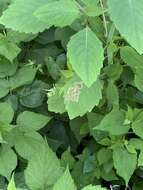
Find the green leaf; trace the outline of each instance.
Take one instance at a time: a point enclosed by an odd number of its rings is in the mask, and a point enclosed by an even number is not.
[[[59,55],[56,60],[56,61],[51,57],[46,57],[45,60],[48,71],[50,75],[54,80],[58,80],[60,77],[61,73],[61,69],[64,69],[66,64],[66,55],[64,54]],[[64,39],[66,40],[65,37]]]
[[[6,132],[10,132],[13,129],[14,126],[10,125],[10,124],[4,123],[0,121],[0,136],[1,136],[1,138],[2,138],[2,134]],[[3,139],[1,139],[3,141]],[[5,142],[5,141],[4,141]]]
[[[17,163],[17,159],[16,155],[13,150],[6,145],[2,145],[0,148],[0,173],[3,177],[4,175],[9,181],[10,177],[10,176],[12,172],[16,167]]]
[[[28,163],[28,166],[26,170],[25,171],[25,177],[27,185],[32,189],[38,190],[39,189],[46,189],[51,185],[53,185],[62,174],[63,173],[61,167],[60,168],[60,163],[57,157],[56,156],[48,146],[49,145],[45,145],[32,157]]]
[[[135,149],[139,150],[143,150],[143,140],[142,140],[138,138],[131,138],[129,142],[129,145],[133,146]]]
[[[19,95],[19,99],[21,104],[26,107],[31,108],[35,108],[41,106],[45,98],[46,94],[45,89],[49,88],[49,85],[46,83],[40,80],[35,80],[31,85],[25,86],[20,90]]]
[[[12,62],[17,56],[20,52],[20,48],[15,44],[11,42],[8,41],[7,38],[1,35],[0,36],[0,54],[7,58],[8,60]]]
[[[104,68],[104,70],[106,74],[111,81],[113,81],[117,80],[120,76],[123,70],[122,66],[118,63],[114,63],[116,64],[111,64]]]
[[[37,68],[30,65],[26,65],[24,66],[17,71],[16,74],[9,79],[9,85],[11,89],[12,90],[24,85],[28,85],[29,84],[33,82],[31,81],[33,81],[37,71]]]
[[[110,133],[108,134],[115,135],[122,135],[128,132],[128,131],[130,127],[129,125],[124,125],[125,117],[125,112],[121,110],[117,109],[119,108],[114,108],[111,112],[106,115],[105,116],[101,121],[99,125],[94,128],[96,130],[106,131]]]
[[[135,76],[135,86],[141,91],[143,91],[143,82],[142,84],[143,79],[142,70],[143,72],[143,67],[141,68],[136,69]]]
[[[68,188],[68,190],[76,190],[77,189],[72,178],[68,168],[67,168],[65,172],[58,180],[54,185],[53,188],[53,190],[67,190],[67,186]]]
[[[60,93],[60,89],[57,85],[56,87],[50,90],[53,90],[49,92],[48,95],[48,102],[47,100],[48,106],[48,110],[52,112],[58,113],[62,113],[66,112],[66,109],[65,108],[63,95],[64,94]]]
[[[52,59],[54,58],[49,57],[45,59],[47,68],[50,75],[54,80],[57,80],[59,78],[60,74],[60,68],[58,64]]]
[[[0,17],[2,13],[6,8],[7,8],[9,0],[1,0],[0,3]]]
[[[121,51],[121,57],[125,63],[126,63],[133,68],[134,73],[135,75],[134,79],[135,85],[139,90],[143,91],[143,85],[142,83],[143,77],[142,73],[143,69],[143,57],[137,53],[134,49],[128,46],[124,46],[126,47],[122,47],[120,53]]]
[[[142,20],[143,14],[142,12],[143,8],[143,0],[138,1],[134,0],[124,0],[120,1],[116,0],[108,0],[108,2],[109,12],[114,23],[117,28],[123,37],[125,37],[130,44],[141,54],[143,53],[143,34],[142,36],[143,30],[142,26],[143,24],[143,18]]]
[[[16,190],[16,188],[14,180],[14,175],[12,175],[12,177],[8,185],[7,190]]]
[[[18,64],[15,62],[16,63],[12,63],[8,60],[3,57],[1,58],[0,59],[0,78],[3,78],[14,75],[16,72]]]
[[[107,172],[104,168],[106,166],[103,166],[102,170],[101,168],[101,176],[104,180],[108,182],[115,181],[119,180],[114,170],[113,169]],[[109,163],[110,163],[110,162],[109,161]],[[114,187],[114,186],[113,185],[113,187]],[[116,189],[116,186],[115,187]]]
[[[69,115],[70,119],[72,119],[78,116],[82,116],[87,113],[85,112],[90,112],[94,107],[94,106],[98,105],[100,100],[102,97],[102,91],[103,85],[101,81],[99,80],[98,80],[89,88],[88,88],[84,85],[82,81],[75,77],[70,81],[69,82],[66,87],[64,97],[64,101],[66,109]],[[86,101],[86,105],[85,103]]]
[[[71,169],[72,169],[75,163],[75,160],[70,151],[70,148],[69,148],[64,152],[63,153],[61,157],[61,166],[65,168],[68,166],[70,170]]]
[[[139,155],[138,162],[138,166],[143,166],[143,152],[141,151]]]
[[[22,42],[28,42],[32,40],[36,37],[37,37],[38,34],[26,33],[23,32],[23,33],[9,29],[7,31],[7,39],[11,42],[18,44],[20,44]]]
[[[110,103],[114,105],[118,106],[119,102],[119,96],[118,89],[115,84],[111,81],[109,81],[106,93],[107,93],[107,98],[109,102]],[[112,90],[112,94],[111,92]]]
[[[51,2],[41,7],[36,11],[35,11],[34,15],[40,20],[44,22],[49,24],[49,26],[55,25],[53,26],[63,27],[69,25],[71,25],[75,19],[77,19],[79,17],[80,13],[77,3],[73,0],[58,0],[60,1]]]
[[[92,17],[100,16],[103,12],[101,8],[99,6],[95,5],[94,6],[90,5],[91,6],[87,6],[84,10],[87,15],[87,16]]]
[[[142,124],[143,120],[143,112],[141,112],[137,115],[136,119],[132,122],[132,128],[135,134],[142,138],[143,140],[143,128]]]
[[[94,128],[99,125],[102,119],[103,119],[103,115],[96,113],[92,112],[87,114],[88,122],[88,126],[90,130],[91,135],[92,135],[97,142],[99,142],[103,139],[109,135],[107,134],[109,133],[98,130],[95,130]]]
[[[4,27],[10,28],[17,31],[21,32],[30,33],[36,33],[41,32],[45,29],[49,27],[48,23],[47,22],[43,22],[38,19],[34,16],[34,13],[39,7],[44,5],[51,1],[52,0],[27,0],[23,1],[19,0],[15,0],[4,12],[1,18],[0,19],[0,23],[4,25],[6,26]]]
[[[87,6],[96,5],[98,2],[98,0],[93,0],[95,1],[91,0],[80,0]]]
[[[136,168],[137,162],[137,156],[136,154],[132,154],[127,151],[126,149],[122,148],[120,148],[116,147],[113,151],[113,155],[114,167],[116,168],[118,175],[122,177],[125,181],[125,182],[127,186],[130,179]]]
[[[93,172],[97,169],[95,169],[96,167],[96,163],[97,165],[96,160],[94,155],[91,156],[87,156],[89,157],[85,158],[83,168],[83,173],[86,174],[92,172]]]
[[[27,111],[22,112],[18,117],[17,120],[17,125],[21,126],[20,127],[20,130],[27,132],[30,131],[36,131],[42,128],[50,121],[52,117],[50,116],[43,115],[38,113]]]
[[[68,55],[69,61],[76,73],[83,81],[89,88],[95,81],[96,81],[101,69],[103,65],[104,53],[101,42],[100,41],[96,36],[96,34],[88,27],[85,28],[77,33],[71,37],[71,39],[68,44]]]
[[[97,0],[91,1],[93,0],[81,0],[84,4],[84,6],[85,4],[84,11],[89,17],[93,17],[101,15],[103,12],[102,8],[97,5],[98,1]]]
[[[15,136],[14,143],[15,149],[20,156],[27,160],[30,160],[35,153],[37,153],[43,144],[44,143],[43,139],[40,134],[36,132],[31,132],[25,133],[18,131],[20,132],[17,132]]]
[[[64,49],[67,49],[67,44],[70,39],[70,38],[74,33],[75,35],[75,31],[71,28],[69,27],[65,27],[63,28],[56,28],[55,33],[55,40],[57,40],[61,41],[61,43]]]
[[[0,98],[2,98],[8,94],[9,92],[10,87],[9,86],[9,81],[6,79],[0,79]]]
[[[121,47],[120,50],[120,54],[123,61],[133,68],[137,69],[139,67],[143,67],[143,57],[137,53],[134,49],[128,46],[123,46],[125,47]]]
[[[108,162],[112,157],[112,153],[110,149],[105,148],[101,148],[98,152],[97,154],[97,158],[100,165],[101,165]]]
[[[10,77],[8,81],[8,79],[0,79],[0,98],[4,97],[5,96],[9,93],[9,91],[13,90],[24,85],[30,84],[33,80],[37,71],[37,68],[32,66],[26,66],[28,65],[24,66],[17,71],[16,74]],[[7,72],[10,73],[10,72],[11,71]]]
[[[7,124],[11,123],[12,119],[13,121],[14,112],[10,104],[9,104],[5,102],[4,103],[0,103],[0,121],[4,123],[8,123]]]
[[[102,187],[99,185],[95,186],[89,185],[85,187],[81,190],[107,190],[107,189]]]

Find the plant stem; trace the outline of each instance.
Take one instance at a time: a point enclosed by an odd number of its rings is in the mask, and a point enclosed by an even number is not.
[[[105,31],[105,36],[107,39],[108,34],[107,23],[106,18],[104,12],[104,6],[102,0],[100,0],[100,4],[102,9],[102,14],[103,20]]]

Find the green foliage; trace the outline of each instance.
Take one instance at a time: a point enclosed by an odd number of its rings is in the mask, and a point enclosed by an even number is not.
[[[8,185],[7,190],[16,190],[15,182],[14,181],[14,176],[12,174],[12,177]]]
[[[120,32],[123,37],[125,37],[132,46],[141,54],[143,53],[143,48],[142,43],[141,43],[143,39],[142,36],[142,29],[141,25],[143,24],[142,17],[142,10],[143,2],[142,0],[138,1],[132,0],[128,1],[128,0],[118,2],[119,1],[117,0],[111,1],[113,0],[108,0],[109,12],[111,16],[111,18],[114,22],[115,25]],[[119,18],[119,14],[121,13],[122,11],[122,13]],[[117,7],[117,3],[118,3],[118,5]],[[127,26],[129,27],[126,27]]]
[[[83,116],[86,112],[90,112],[94,107],[96,105],[98,105],[100,100],[102,96],[102,82],[98,80],[89,88],[88,88],[84,85],[82,81],[78,80],[77,78],[73,78],[67,85],[65,88],[64,99],[65,107],[69,115],[70,119],[72,119],[78,116]],[[85,104],[86,100],[88,102]]]
[[[20,156],[27,160],[30,160],[35,153],[39,151],[43,145],[43,141],[44,142],[42,138],[39,133],[33,132],[24,133],[20,131],[16,131],[15,137],[14,144],[15,149]]]
[[[0,0],[0,144],[0,189],[5,190],[108,190],[126,189],[143,190],[143,125],[143,36],[143,0],[36,0]]]
[[[129,180],[133,173],[136,167],[137,161],[137,157],[136,153],[132,154],[134,153],[129,153],[126,149],[120,148],[115,148],[113,152],[113,157],[114,165],[116,169],[118,174],[122,177],[123,177],[127,185],[129,181]],[[126,169],[126,170],[124,169],[125,167]]]
[[[96,36],[95,33],[93,33],[89,27],[86,27],[86,28],[82,30],[73,36],[68,44],[68,55],[69,61],[75,71],[87,86],[89,87],[96,81],[98,76],[100,72],[100,70],[103,64],[103,49],[101,43]],[[86,66],[87,64],[88,62],[88,67]]]
[[[47,3],[47,0],[38,0],[32,1],[34,0],[28,1],[30,0],[24,1],[17,0],[13,2],[6,11],[5,11],[0,19],[0,23],[6,25],[7,27],[20,32],[31,33],[35,33],[43,31],[44,29],[48,27],[48,24],[38,20],[34,15],[35,10],[39,8],[39,6],[43,6],[42,5]]]
[[[61,176],[59,180],[54,184],[53,190],[66,190],[67,188],[67,186],[69,190],[76,190],[76,187],[72,178],[70,174],[68,169],[66,169],[65,173]]]
[[[80,15],[80,12],[77,3],[75,1],[67,0],[59,0],[61,1],[49,2],[47,5],[41,6],[37,11],[36,10],[34,15],[40,20],[44,21],[42,22],[46,22],[50,25],[49,26],[55,25],[53,26],[63,27],[69,25],[71,25],[76,18]]]
[[[43,144],[43,146],[29,161],[27,169],[25,171],[25,175],[26,181],[28,185],[31,189],[46,189],[50,186],[53,185],[62,174],[62,168],[60,167],[60,163],[57,157],[56,156],[48,146],[49,145]]]
[[[10,61],[12,62],[14,58],[16,58],[19,53],[20,53],[20,49],[15,43],[9,42],[7,38],[2,35],[0,35],[0,54],[5,57]]]
[[[17,119],[17,125],[18,125],[22,128],[20,128],[21,130],[26,132],[31,131],[36,131],[42,128],[50,121],[51,117],[50,117],[40,114],[28,111],[25,111],[19,115]]]
[[[4,123],[9,123],[7,124],[11,123],[12,120],[14,115],[14,112],[12,108],[9,104],[5,102],[6,103],[0,103],[0,121]]]
[[[88,186],[83,188],[82,190],[106,190],[106,188],[102,188],[101,186],[94,186],[90,185]]]
[[[12,172],[16,167],[17,163],[17,159],[16,155],[12,149],[8,146],[6,145],[2,145],[0,149],[0,174],[4,176],[8,179],[10,179],[10,176]]]
[[[99,125],[95,127],[95,131],[96,130],[106,131],[109,132],[110,135],[120,135],[124,134],[128,132],[130,127],[129,126],[129,125],[124,124],[125,118],[125,113],[121,110],[117,109],[119,108],[114,108],[111,112],[104,117]]]

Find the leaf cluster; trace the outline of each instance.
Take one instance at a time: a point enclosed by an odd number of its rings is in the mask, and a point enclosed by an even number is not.
[[[143,190],[143,184],[143,70],[143,0],[19,0],[0,0],[0,7],[0,189],[5,190],[99,190],[127,188],[134,190]]]

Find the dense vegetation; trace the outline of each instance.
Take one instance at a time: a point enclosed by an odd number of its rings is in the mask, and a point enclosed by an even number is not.
[[[143,190],[143,55],[143,0],[0,0],[0,144],[0,189],[5,190],[116,190],[122,189]]]

